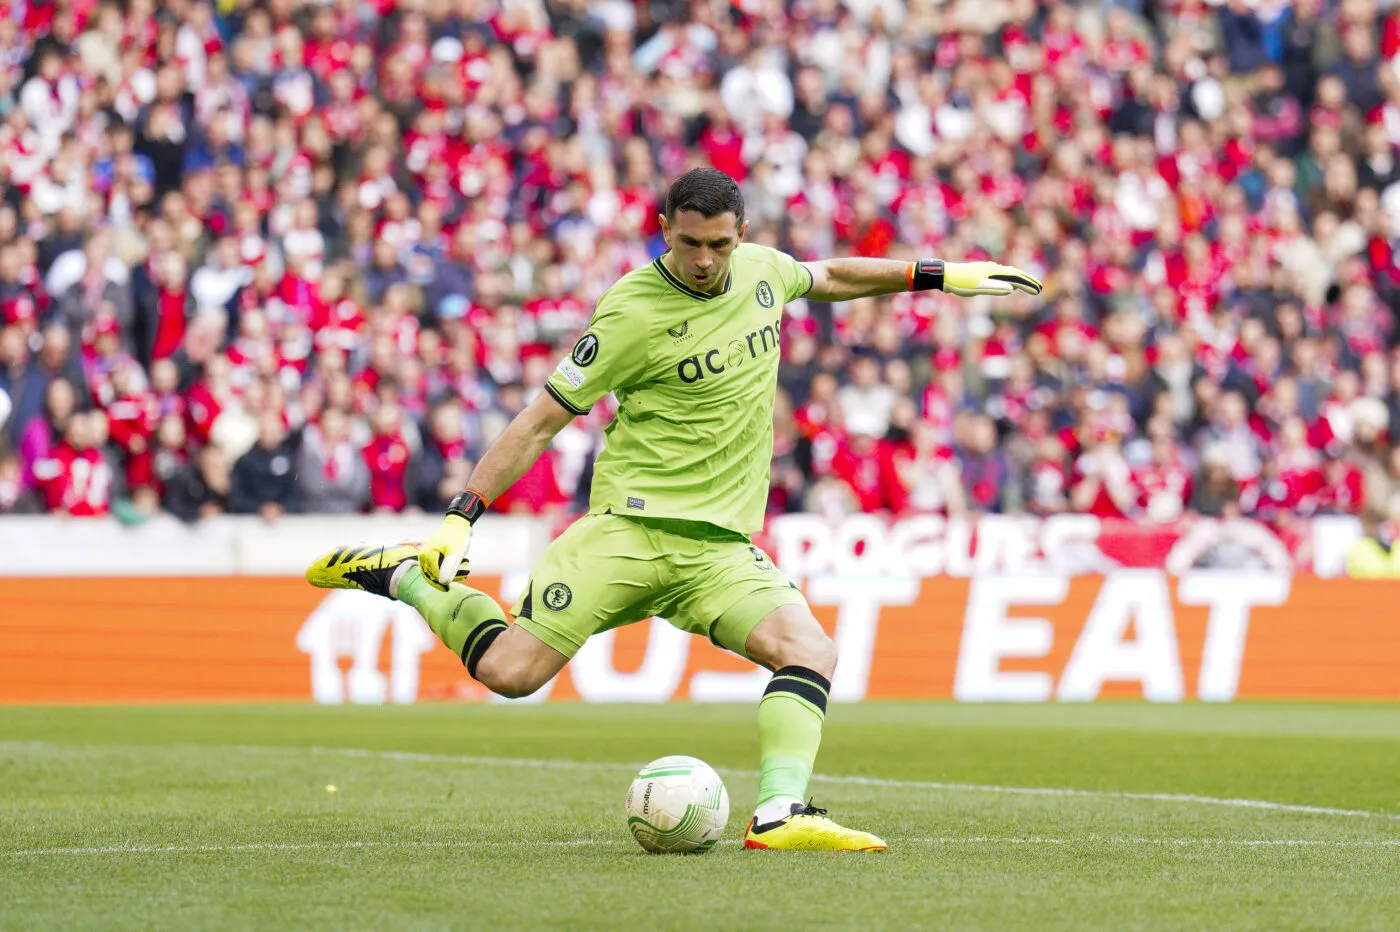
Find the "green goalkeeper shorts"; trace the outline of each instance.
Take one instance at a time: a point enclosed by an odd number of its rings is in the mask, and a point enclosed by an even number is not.
[[[533,568],[528,585],[511,611],[520,626],[567,657],[572,657],[591,635],[659,615],[680,629],[708,638],[714,644],[744,656],[746,640],[753,629],[771,611],[788,604],[807,605],[804,596],[746,536],[703,523],[626,517],[608,513],[583,516],[552,542]]]

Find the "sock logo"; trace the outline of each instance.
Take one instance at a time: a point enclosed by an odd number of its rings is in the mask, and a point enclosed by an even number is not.
[[[572,592],[566,584],[559,582],[550,584],[543,592],[543,601],[546,607],[555,612],[561,611],[568,607],[572,600]]]

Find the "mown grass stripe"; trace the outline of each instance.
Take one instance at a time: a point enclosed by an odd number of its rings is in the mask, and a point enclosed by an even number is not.
[[[811,780],[824,784],[870,786],[933,791],[1140,801],[1177,804],[1219,806],[1316,815],[1374,819],[1400,822],[1400,813],[1395,813],[1239,798],[1223,798],[1192,794],[1155,793],[1105,790],[1086,790],[1064,787],[1029,787],[913,780],[855,775],[814,773]],[[101,749],[149,752],[156,750],[201,751],[279,754],[313,754],[417,763],[607,771],[637,770],[639,763],[459,755],[358,748],[250,745],[179,744],[175,745],[100,745]],[[93,746],[76,747],[40,741],[0,741],[0,747],[55,751],[91,751]],[[754,770],[725,768],[724,773],[731,777],[755,778],[760,774]]]

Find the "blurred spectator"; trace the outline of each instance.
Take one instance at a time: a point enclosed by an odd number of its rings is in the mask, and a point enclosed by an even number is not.
[[[1346,554],[1346,574],[1351,578],[1385,579],[1400,578],[1400,548],[1394,547],[1400,536],[1400,522],[1390,520],[1382,522],[1367,521],[1367,533],[1351,545]]]
[[[227,495],[228,509],[233,514],[258,514],[267,520],[273,520],[285,514],[298,511],[297,476],[294,466],[294,448],[280,415],[266,412],[258,420],[258,436],[256,444],[235,463],[230,477]]]
[[[402,512],[409,505],[408,478],[411,450],[403,435],[402,413],[396,405],[380,404],[371,415],[372,434],[369,444],[362,449],[363,461],[367,467],[369,478],[369,504],[374,511]]]
[[[964,421],[964,439],[955,447],[964,499],[968,510],[975,514],[1000,512],[1005,508],[1012,511],[1019,506],[1004,452],[997,447],[997,435],[994,422],[986,416],[975,416]]]
[[[21,326],[11,325],[0,329],[0,390],[6,393],[11,413],[5,425],[6,436],[12,445],[18,445],[23,427],[43,410],[47,383],[36,360],[32,358],[27,345],[27,334]]]
[[[1098,428],[1090,445],[1075,460],[1070,498],[1071,510],[1086,512],[1104,518],[1127,518],[1136,515],[1139,502],[1139,490],[1134,487],[1132,470],[1123,452],[1121,433],[1111,428]]]
[[[45,502],[36,490],[25,486],[23,482],[20,459],[14,451],[0,443],[0,515],[11,514],[38,514],[45,511]]]
[[[26,489],[36,486],[35,468],[39,462],[48,458],[50,451],[59,440],[67,434],[69,421],[77,411],[77,395],[72,383],[63,379],[57,379],[49,383],[44,395],[42,412],[30,418],[19,435],[18,454],[21,465],[21,481]]]
[[[464,414],[461,404],[452,396],[437,403],[432,409],[428,423],[429,430],[420,453],[413,467],[413,504],[427,512],[443,511],[454,497],[465,488],[474,462],[470,457],[464,431]]]
[[[231,471],[225,454],[218,446],[210,445],[202,448],[194,461],[183,465],[167,482],[166,507],[174,515],[184,521],[191,522],[228,510],[232,485]]]
[[[915,512],[928,513],[947,512],[957,516],[965,511],[964,498],[953,451],[939,442],[937,426],[926,420],[918,420],[913,426],[907,444],[898,446],[889,453],[884,468],[884,487],[888,507],[896,513]]]
[[[297,482],[303,510],[314,513],[352,514],[361,512],[368,503],[370,480],[368,468],[350,438],[350,422],[345,412],[335,407],[324,411],[318,424],[307,424],[297,457]]]
[[[1213,518],[1238,517],[1240,510],[1240,486],[1232,471],[1229,451],[1222,447],[1212,446],[1203,451],[1201,469],[1194,481],[1191,502],[1191,509],[1202,516]]]
[[[889,428],[889,419],[896,397],[895,390],[881,379],[881,366],[879,360],[871,356],[858,356],[851,366],[851,382],[837,394],[847,429],[854,434],[862,434],[872,437],[882,437]]]
[[[101,412],[80,412],[69,416],[63,435],[34,467],[34,477],[48,510],[78,517],[102,516],[109,513],[113,496],[114,471],[101,450],[106,438],[106,418]]]

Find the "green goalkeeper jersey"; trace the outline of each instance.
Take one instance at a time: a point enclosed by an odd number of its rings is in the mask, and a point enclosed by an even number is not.
[[[707,295],[687,287],[659,259],[624,276],[600,298],[588,328],[546,383],[546,390],[569,411],[582,415],[610,391],[616,394],[619,410],[605,432],[604,448],[596,462],[590,499],[590,512],[704,522],[747,535],[762,527],[769,485],[782,311],[786,302],[803,295],[813,286],[810,273],[792,257],[768,247],[741,243],[732,254],[729,277],[722,293]]]

